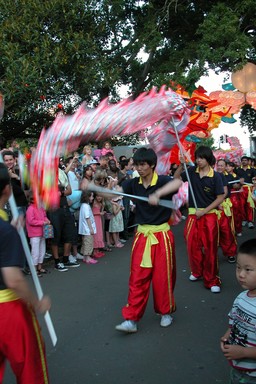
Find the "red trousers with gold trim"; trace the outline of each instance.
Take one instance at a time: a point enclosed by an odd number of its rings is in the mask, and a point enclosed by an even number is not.
[[[249,192],[250,194],[249,186],[243,186],[241,194],[242,196],[242,204],[241,208],[243,213],[243,221],[253,222],[254,220],[254,210],[247,201],[248,197]]]
[[[234,230],[234,226],[233,217],[231,216],[226,216],[224,211],[221,211],[221,216],[219,220],[219,245],[221,248],[224,256],[228,257],[232,256],[236,256],[237,250],[237,243]]]
[[[11,367],[15,375],[18,384],[47,384],[49,383],[47,366],[46,361],[44,345],[38,323],[34,311],[29,308],[22,300],[16,300],[0,304],[0,383],[2,383],[4,374],[5,362],[6,358],[10,363]]]
[[[194,214],[188,216],[184,230],[184,234],[187,245],[187,250],[191,272],[196,278],[203,277],[205,287],[210,288],[213,286],[220,286],[220,280],[218,276],[218,260],[217,256],[218,244],[218,224],[217,215],[214,213],[209,213],[198,219]]]
[[[175,302],[173,293],[176,279],[176,262],[175,255],[174,238],[171,231],[159,232],[154,233],[159,243],[151,246],[151,252],[152,268],[145,268],[140,266],[147,238],[142,233],[136,233],[132,248],[131,261],[131,267],[129,285],[128,304],[122,310],[123,317],[127,320],[139,321],[143,315],[148,301],[150,290],[150,285],[152,280],[152,286],[155,312],[161,314],[168,314],[175,311]]]
[[[244,201],[243,199],[242,192],[235,192],[231,194],[230,199],[232,203],[233,212],[235,231],[237,233],[241,233],[242,231],[243,211],[244,213],[243,208]]]

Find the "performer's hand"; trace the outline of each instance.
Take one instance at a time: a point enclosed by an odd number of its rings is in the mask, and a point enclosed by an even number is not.
[[[159,198],[157,194],[158,193],[154,193],[150,195],[149,194],[148,203],[151,205],[158,205],[159,203]]]
[[[12,219],[11,224],[13,226],[18,230],[24,227],[25,225],[25,220],[24,215],[20,214],[22,215],[19,215],[16,219]]]
[[[51,301],[49,297],[47,296],[43,296],[43,298],[37,302],[37,304],[35,306],[35,310],[41,313],[45,313],[46,311],[50,310],[51,306]]]
[[[196,210],[196,213],[195,214],[198,219],[202,217],[203,215],[204,217],[205,211],[203,210]]]

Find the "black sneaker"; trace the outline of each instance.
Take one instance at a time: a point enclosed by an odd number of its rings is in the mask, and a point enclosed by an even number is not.
[[[232,256],[231,256],[229,257],[228,258],[228,262],[231,263],[236,263],[236,257]]]
[[[59,261],[59,263],[55,265],[55,269],[61,272],[68,271],[68,268],[65,268],[63,263],[60,263]]]
[[[64,267],[79,267],[80,265],[78,262],[74,261],[69,261],[65,263],[63,263]]]

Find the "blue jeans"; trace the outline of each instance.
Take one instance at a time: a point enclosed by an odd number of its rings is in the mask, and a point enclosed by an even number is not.
[[[250,376],[243,371],[238,370],[233,368],[231,368],[230,377],[230,384],[255,384],[256,382],[256,377]]]

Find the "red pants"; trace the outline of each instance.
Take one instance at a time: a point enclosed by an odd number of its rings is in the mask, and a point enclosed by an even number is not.
[[[235,232],[237,233],[241,233],[242,231],[243,211],[244,213],[243,206],[244,202],[243,199],[242,192],[233,192],[235,193],[231,193],[231,195],[230,199],[232,203],[233,212],[234,220]]]
[[[35,315],[33,311],[29,309],[27,305],[22,300],[16,300],[0,304],[0,383],[2,383],[4,374],[5,362],[6,358],[10,363],[11,367],[15,375],[18,384],[49,384],[47,367],[45,355],[44,345],[38,323]]]
[[[173,232],[169,231],[167,232],[158,232],[154,233],[159,243],[151,246],[151,252],[152,268],[145,268],[140,266],[146,242],[146,237],[141,233],[136,233],[132,248],[131,261],[131,269],[129,283],[129,287],[128,304],[122,310],[123,317],[128,320],[139,321],[144,314],[149,296],[150,290],[150,283],[152,282],[154,305],[155,312],[161,314],[167,314],[175,311],[175,302],[173,292],[176,279],[176,264]]]
[[[187,249],[191,272],[195,277],[199,277],[203,276],[204,284],[206,288],[210,288],[213,286],[220,286],[220,279],[218,276],[218,260],[217,256],[218,244],[218,224],[217,215],[214,213],[209,213],[197,219],[196,215],[189,215],[185,227],[184,234],[187,245]]]
[[[253,222],[254,220],[254,210],[247,201],[248,197],[248,195],[250,192],[250,187],[248,186],[243,186],[241,194],[242,196],[242,206],[239,208],[243,210],[243,221]]]
[[[231,216],[226,216],[224,212],[225,211],[221,211],[221,216],[219,220],[219,245],[221,248],[224,256],[228,257],[231,256],[236,256],[237,250],[237,244],[234,229],[233,217]]]

